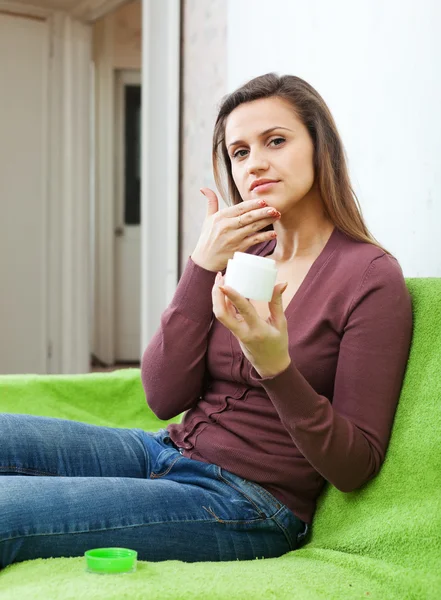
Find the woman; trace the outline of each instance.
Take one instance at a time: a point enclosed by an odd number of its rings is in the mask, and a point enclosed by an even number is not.
[[[276,557],[301,546],[311,528],[317,499],[327,481],[345,493],[359,488],[377,474],[384,459],[406,367],[412,332],[411,300],[399,264],[368,232],[349,182],[342,143],[329,110],[317,92],[299,77],[268,74],[250,81],[224,99],[214,128],[213,161],[217,187],[223,191],[222,171],[226,173],[228,207],[219,210],[216,194],[207,188],[208,209],[199,240],[161,322],[142,359],[142,379],[149,407],[164,421],[187,411],[180,424],[172,424],[156,433],[135,429],[109,429],[64,420],[5,414],[0,420],[1,457],[0,516],[0,566],[36,557],[82,555],[89,547],[120,546],[136,549],[142,560],[217,561]],[[226,265],[236,250],[273,258],[278,266],[278,279],[270,304],[248,300],[222,284]]]

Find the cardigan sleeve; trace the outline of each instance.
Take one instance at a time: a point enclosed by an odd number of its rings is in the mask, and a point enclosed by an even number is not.
[[[170,305],[162,314],[159,327],[143,354],[141,364],[141,378],[149,407],[161,420],[168,420],[180,414],[198,402],[203,390],[204,378],[206,371],[206,355],[209,330],[213,319],[211,291],[217,274],[200,267],[189,258]]]
[[[406,369],[411,343],[413,325],[411,297],[398,263],[385,254],[374,259],[367,268],[350,305],[341,340],[332,399],[318,395],[292,362],[284,371],[273,377],[261,378],[255,369],[251,368],[251,379],[264,387],[291,438],[307,460],[326,480],[343,492],[350,492],[360,487],[377,474],[384,460]]]

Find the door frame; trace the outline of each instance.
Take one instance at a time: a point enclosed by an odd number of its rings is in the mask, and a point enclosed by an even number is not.
[[[91,26],[71,17],[67,12],[53,12],[49,19],[52,33],[50,56],[51,74],[50,88],[49,161],[49,228],[50,232],[48,254],[50,280],[48,309],[49,327],[48,374],[88,373],[90,361],[89,320],[90,261],[89,239],[90,221],[90,122],[91,104],[90,100],[91,86],[90,69],[92,54],[92,35]]]

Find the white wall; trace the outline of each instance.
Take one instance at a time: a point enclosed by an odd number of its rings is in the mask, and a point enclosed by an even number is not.
[[[144,351],[158,327],[161,315],[174,295],[178,279],[178,209],[179,187],[179,138],[180,26],[180,2],[176,0],[165,0],[148,2],[143,2],[142,79],[143,92],[142,103],[142,132],[141,239],[141,354]]]
[[[373,235],[398,258],[406,277],[441,277],[441,83],[437,74],[441,72],[441,4],[436,0],[422,0],[417,4],[408,0],[357,0],[310,0],[306,2],[294,0],[228,0],[228,93],[252,77],[272,71],[299,76],[307,81],[321,94],[334,116],[347,153],[351,178],[368,227]]]
[[[227,65],[226,54],[227,24],[227,5],[225,0],[186,0],[184,4],[183,23],[183,42],[182,105],[181,180],[180,200],[181,205],[180,242],[180,274],[183,270],[197,243],[206,214],[207,200],[200,192],[200,188],[207,187],[216,190],[213,174],[211,157],[212,137],[219,102],[226,92]],[[225,208],[225,204],[219,194],[220,208]],[[200,56],[204,56],[205,60],[201,61]]]

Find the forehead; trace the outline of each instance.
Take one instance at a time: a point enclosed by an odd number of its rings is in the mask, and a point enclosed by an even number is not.
[[[225,127],[225,141],[227,145],[237,138],[242,138],[248,136],[258,135],[263,131],[272,127],[281,126],[294,130],[302,126],[302,124],[295,114],[293,107],[286,100],[279,98],[273,97],[253,101],[241,104],[231,112],[227,119]]]

